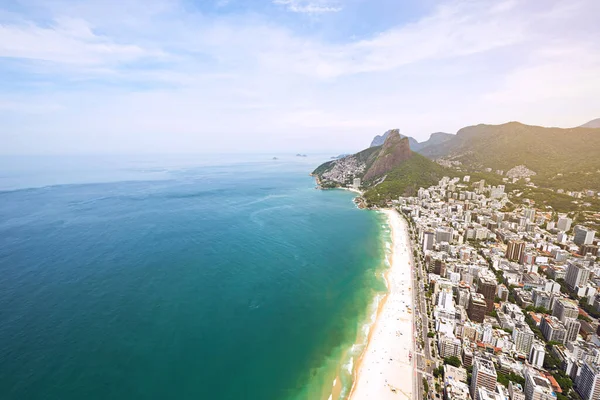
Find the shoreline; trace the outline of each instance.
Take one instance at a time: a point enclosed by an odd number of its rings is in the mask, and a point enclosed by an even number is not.
[[[412,270],[410,266],[410,240],[407,229],[407,222],[394,210],[386,209],[380,211],[387,215],[388,221],[392,236],[392,250],[390,265],[384,275],[387,292],[379,304],[375,320],[370,329],[366,346],[363,352],[357,360],[353,373],[353,382],[348,399],[352,400],[373,399],[413,399],[414,375],[413,361],[408,354],[414,356],[414,309],[412,291]]]

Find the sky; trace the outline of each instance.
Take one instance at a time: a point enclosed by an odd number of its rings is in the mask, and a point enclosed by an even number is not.
[[[279,152],[351,152],[367,147],[372,137],[394,127],[422,142],[433,132],[455,133],[462,127],[482,123],[496,124],[514,121],[543,126],[574,127],[600,116],[600,0],[112,0],[1,0],[0,9],[0,154],[35,154]]]

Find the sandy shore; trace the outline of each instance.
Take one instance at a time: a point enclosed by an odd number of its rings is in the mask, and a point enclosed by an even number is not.
[[[414,362],[408,357],[411,352],[414,358],[412,286],[412,272],[410,264],[410,242],[406,221],[395,211],[385,210],[392,232],[393,243],[391,265],[386,274],[388,293],[384,301],[380,306],[375,323],[371,330],[368,344],[357,368],[357,374],[350,398],[354,400],[371,399],[413,399]]]

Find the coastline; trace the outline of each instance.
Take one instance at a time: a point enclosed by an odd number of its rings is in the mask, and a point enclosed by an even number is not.
[[[408,354],[414,355],[412,276],[410,264],[410,241],[405,220],[394,210],[380,210],[386,214],[392,235],[392,251],[390,265],[384,276],[388,290],[385,296],[379,304],[375,321],[370,330],[366,347],[356,363],[353,382],[349,398],[353,400],[372,399],[412,399],[414,386],[414,363]]]

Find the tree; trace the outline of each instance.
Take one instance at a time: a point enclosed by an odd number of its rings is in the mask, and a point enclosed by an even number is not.
[[[444,364],[450,365],[457,368],[461,366],[461,362],[459,358],[455,356],[452,356],[444,358]]]
[[[433,338],[435,335],[436,334],[432,332],[428,332],[427,334],[428,338]]]
[[[573,383],[571,379],[564,371],[560,370],[552,374],[555,379],[563,391],[563,392],[567,393],[573,386]]]

